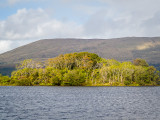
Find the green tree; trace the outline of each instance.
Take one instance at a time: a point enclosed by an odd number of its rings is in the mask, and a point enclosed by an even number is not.
[[[0,85],[10,85],[10,84],[11,78],[10,80],[9,76],[2,76],[0,73]]]
[[[68,73],[65,73],[63,79],[63,85],[72,86],[80,86],[85,85],[85,77],[86,77],[84,72],[81,70],[78,69],[74,70],[68,71]]]

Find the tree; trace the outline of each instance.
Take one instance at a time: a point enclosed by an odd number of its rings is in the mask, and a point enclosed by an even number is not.
[[[0,73],[0,85],[9,85],[10,84],[10,80],[12,80],[8,77],[10,76],[2,76]]]
[[[147,62],[143,59],[139,58],[138,58],[134,60],[133,59],[133,64],[137,66],[149,67],[147,66],[149,66]]]
[[[72,86],[80,86],[85,85],[85,77],[86,77],[84,72],[82,70],[78,69],[74,70],[68,71],[68,73],[65,73],[64,76],[63,81],[63,85],[66,85],[69,86],[67,85]]]

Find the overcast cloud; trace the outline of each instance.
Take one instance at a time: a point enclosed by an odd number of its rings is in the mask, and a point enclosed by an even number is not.
[[[19,46],[36,40],[50,38],[112,38],[134,36],[144,36],[148,37],[155,36],[160,36],[160,1],[158,0],[80,0],[75,1],[71,0],[61,0],[57,1],[47,0],[24,0],[23,2],[20,0],[6,0],[6,2],[0,2],[1,7],[0,9],[3,13],[0,18],[0,53],[7,51]],[[15,10],[14,14],[9,10]],[[38,2],[38,4],[35,3]]]

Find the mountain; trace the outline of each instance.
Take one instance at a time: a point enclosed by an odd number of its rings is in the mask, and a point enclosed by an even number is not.
[[[111,58],[121,61],[131,61],[136,58],[142,58],[146,60],[149,64],[158,66],[160,63],[160,37],[127,37],[123,38],[105,39],[72,39],[74,38],[68,39],[70,38],[64,39],[49,39],[41,40],[22,46],[15,49],[2,54],[0,54],[0,73],[2,73],[9,68],[11,72],[14,68],[14,64],[15,64],[25,59],[31,59],[29,58],[35,59],[46,60],[44,59],[55,57],[61,54],[69,53],[74,52],[79,52],[86,51],[98,54],[100,56],[107,59],[113,59]]]

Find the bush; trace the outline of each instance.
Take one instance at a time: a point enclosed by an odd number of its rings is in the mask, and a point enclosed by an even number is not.
[[[80,70],[73,70],[71,71],[70,71],[64,75],[63,81],[63,85],[76,86],[81,86],[85,84],[85,73],[84,73]]]
[[[130,81],[124,81],[124,84],[127,86],[131,84]]]
[[[0,73],[0,85],[8,85],[10,83],[11,79],[7,76],[2,76]]]
[[[55,85],[60,86],[61,85],[61,81],[57,76],[53,76],[52,79],[52,85],[57,86]]]
[[[21,86],[32,86],[32,84],[31,80],[24,78],[23,78],[19,80],[14,81],[16,82],[16,85]]]

